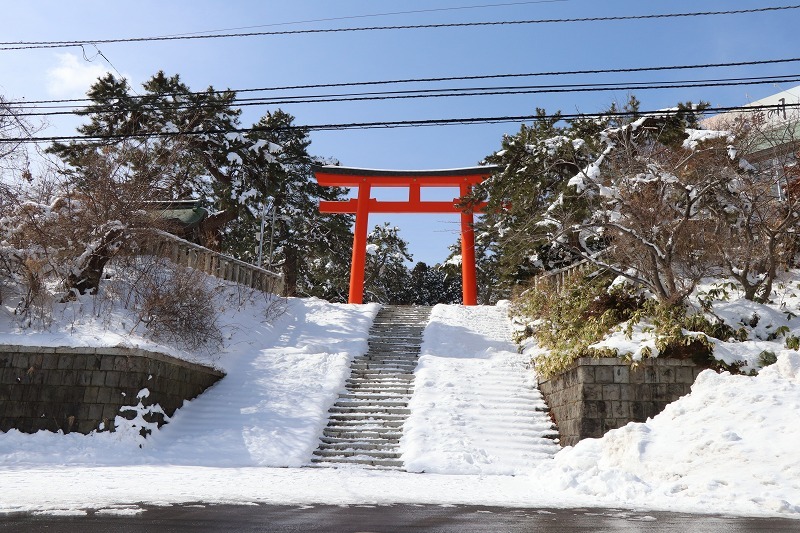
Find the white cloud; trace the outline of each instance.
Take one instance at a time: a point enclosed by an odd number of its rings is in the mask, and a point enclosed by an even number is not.
[[[47,71],[48,91],[51,96],[62,98],[83,97],[91,85],[99,78],[110,72],[110,67],[102,63],[102,58],[97,57],[93,62],[89,62],[78,56],[70,53],[57,53],[58,65]]]

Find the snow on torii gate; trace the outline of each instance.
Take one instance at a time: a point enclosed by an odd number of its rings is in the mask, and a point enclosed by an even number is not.
[[[477,282],[476,275],[473,218],[473,212],[481,212],[486,204],[480,203],[466,209],[459,207],[460,200],[469,193],[473,187],[500,169],[495,166],[487,166],[440,170],[381,170],[352,168],[336,166],[314,166],[313,170],[319,185],[326,186],[358,187],[358,196],[345,201],[320,201],[320,212],[325,213],[351,213],[356,215],[349,288],[349,303],[362,303],[367,241],[368,219],[370,213],[461,213],[462,277],[463,305],[477,305]],[[421,191],[422,187],[459,187],[460,197],[449,201],[421,201]],[[372,187],[388,187],[407,188],[409,192],[408,201],[381,201],[370,197]]]

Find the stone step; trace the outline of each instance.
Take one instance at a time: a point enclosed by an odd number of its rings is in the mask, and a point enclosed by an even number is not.
[[[351,372],[351,378],[371,378],[373,377],[377,379],[388,378],[392,378],[398,380],[410,381],[414,379],[414,377],[412,373],[401,370],[388,368],[376,368],[374,369],[366,369],[362,370],[358,369],[353,369]]]
[[[366,452],[363,450],[352,449],[348,450],[339,450],[317,449],[313,454],[313,456],[330,458],[333,457],[358,457],[362,456],[374,459],[398,459],[402,456],[398,451],[387,451],[377,450]]]
[[[406,367],[410,366],[415,367],[418,362],[418,356],[399,356],[396,354],[382,355],[377,356],[363,356],[356,359],[352,362],[351,366],[357,365],[362,366],[366,365],[373,366],[378,366],[382,365],[386,366],[390,366],[394,365]]]
[[[387,339],[395,341],[404,341],[415,344],[421,343],[422,339],[422,331],[402,330],[391,328],[391,330],[388,326],[385,328],[380,328],[371,330],[368,340],[374,340]]]
[[[330,408],[328,412],[334,414],[345,414],[349,416],[371,416],[380,415],[381,417],[385,415],[410,415],[410,410],[404,406],[367,405],[361,404],[354,405],[334,406]]]
[[[348,410],[344,412],[332,412],[329,420],[333,423],[347,423],[369,421],[373,420],[380,422],[391,422],[395,421],[404,422],[408,413],[400,413],[387,412],[382,410],[372,411],[367,410],[362,412]]]
[[[351,366],[351,370],[360,372],[373,370],[376,371],[409,373],[413,373],[416,367],[416,363],[394,363],[372,362],[363,362],[361,363],[355,363]]]
[[[399,450],[399,441],[402,436],[402,427],[410,412],[408,405],[413,389],[414,372],[420,355],[423,330],[429,319],[430,307],[406,307],[386,306],[376,315],[368,340],[369,350],[366,355],[356,358],[351,365],[351,373],[346,382],[346,389],[329,411],[329,419],[320,441],[320,445],[313,455],[312,464],[318,466],[382,468],[403,468]]]
[[[354,395],[340,395],[333,406],[373,405],[377,405],[389,407],[407,407],[410,400],[410,395],[398,395],[394,396],[380,395],[364,395],[360,396]]]
[[[343,439],[354,440],[399,440],[402,436],[402,432],[394,428],[378,428],[370,430],[354,430],[350,427],[326,427],[323,432],[323,438]]]
[[[365,438],[359,433],[357,437],[351,438],[332,436],[327,436],[323,435],[320,439],[324,445],[333,446],[350,446],[357,447],[370,445],[381,446],[385,446],[390,445],[395,446],[399,444],[400,433],[396,433],[397,438]]]
[[[419,353],[388,351],[377,351],[373,350],[372,352],[367,352],[366,354],[356,357],[353,361],[390,361],[417,362],[420,356]]]
[[[373,394],[387,393],[400,394],[407,394],[409,395],[413,393],[413,388],[409,386],[409,382],[386,383],[384,382],[380,383],[369,380],[347,380],[352,383],[347,386],[347,391],[355,393],[365,392]]]
[[[322,443],[318,449],[322,451],[340,451],[362,453],[377,457],[380,453],[397,453],[397,442],[391,441],[387,441],[382,443],[378,443],[369,441],[360,441],[352,440],[346,441],[342,440],[337,442],[325,442],[323,439]]]
[[[414,341],[408,339],[398,338],[384,338],[386,339],[368,338],[368,346],[375,346],[384,345],[394,347],[407,347],[417,349],[421,346],[421,340],[417,339]]]
[[[416,359],[412,360],[385,360],[387,361],[380,360],[364,359],[353,363],[353,366],[357,366],[361,367],[365,366],[372,367],[378,367],[383,366],[390,367],[395,366],[405,368],[410,368],[412,371],[416,369],[418,362]]]
[[[360,359],[374,360],[389,359],[393,358],[410,361],[417,361],[421,355],[421,352],[408,352],[393,350],[373,350],[358,358]]]
[[[335,402],[334,407],[353,407],[362,406],[386,408],[400,407],[403,408],[407,407],[410,398],[408,396],[404,397],[376,398],[376,397],[341,397]]]
[[[356,457],[341,457],[337,458],[333,457],[328,458],[318,457],[312,457],[312,466],[320,466],[337,468],[350,465],[362,467],[373,467],[376,469],[402,469],[403,465],[402,461],[398,459],[375,459]]]
[[[398,418],[384,418],[370,417],[356,418],[348,416],[332,415],[329,421],[329,428],[340,428],[338,429],[353,431],[360,428],[366,431],[372,431],[385,428],[390,428],[396,430],[404,425],[406,417]]]
[[[425,326],[427,325],[427,321],[423,322],[424,321],[416,320],[406,322],[402,324],[398,322],[393,323],[389,322],[375,323],[369,333],[397,335],[403,334],[409,336],[414,335],[421,339]]]

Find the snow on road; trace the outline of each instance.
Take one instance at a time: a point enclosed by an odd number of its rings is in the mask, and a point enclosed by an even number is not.
[[[527,357],[518,354],[510,334],[507,304],[493,307],[435,306],[424,334],[420,360],[415,375],[415,392],[409,404],[411,414],[405,425],[401,448],[408,471],[448,474],[492,474],[511,475],[525,473],[542,460],[551,458],[559,449],[558,445],[543,435],[553,433],[548,415],[535,409],[546,407],[536,386],[536,379]]]

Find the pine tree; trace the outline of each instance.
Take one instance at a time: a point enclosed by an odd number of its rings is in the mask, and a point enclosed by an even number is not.
[[[319,212],[319,200],[342,200],[345,195],[344,189],[318,186],[311,165],[332,163],[310,155],[308,149],[311,142],[307,130],[293,125],[294,116],[279,110],[266,114],[255,126],[248,139],[255,143],[264,142],[281,147],[272,162],[268,161],[250,181],[255,209],[250,210],[237,220],[226,235],[225,248],[243,260],[257,262],[259,248],[263,257],[262,266],[282,272],[284,279],[285,294],[291,296],[301,294],[312,295],[339,300],[342,293],[346,293],[346,281],[341,278],[341,265],[349,266],[349,252],[352,241],[352,216],[323,214]],[[264,240],[259,247],[260,224],[264,220]]]
[[[461,302],[461,280],[460,275],[450,275],[439,265],[429,267],[425,262],[419,262],[411,269],[410,280],[411,304],[420,305],[453,304]]]
[[[411,261],[412,257],[407,250],[407,242],[399,236],[399,229],[385,223],[381,225],[376,225],[374,229],[368,236],[364,289],[365,289],[364,301],[397,304],[407,304],[411,302],[412,295],[409,290],[410,273],[405,265],[405,261]]]
[[[79,113],[90,121],[77,129],[86,139],[54,144],[48,149],[67,163],[63,171],[71,195],[81,195],[99,213],[105,211],[97,205],[108,198],[115,200],[114,209],[104,209],[114,218],[96,220],[86,239],[87,264],[74,274],[76,282],[67,285],[81,292],[93,290],[112,249],[117,249],[125,239],[131,225],[126,219],[145,210],[148,201],[194,198],[213,212],[201,225],[202,244],[218,249],[221,228],[239,216],[252,200],[245,187],[246,178],[274,159],[271,153],[277,146],[266,143],[257,143],[237,133],[240,111],[232,107],[236,94],[230,91],[215,91],[211,86],[205,92],[193,93],[176,75],[171,77],[159,72],[143,85],[144,95],[134,95],[126,80],[109,75],[98,80],[87,93],[92,103]],[[103,229],[111,222],[115,231]],[[81,280],[89,280],[89,286],[83,286]]]

